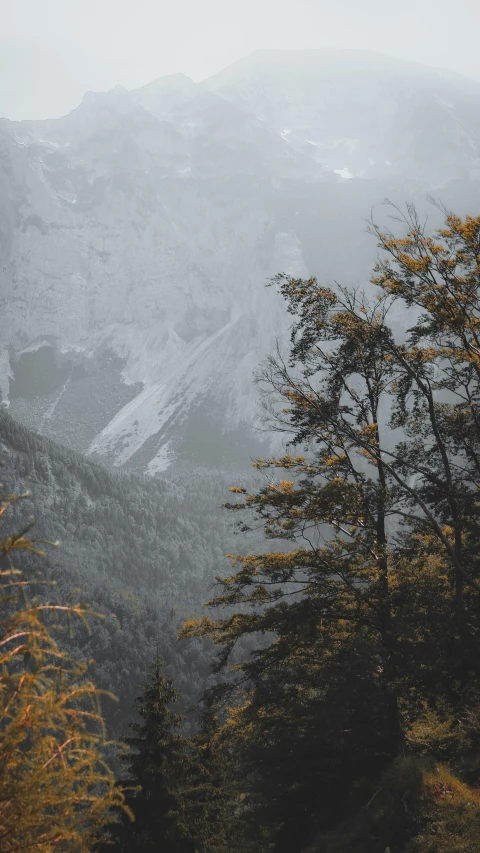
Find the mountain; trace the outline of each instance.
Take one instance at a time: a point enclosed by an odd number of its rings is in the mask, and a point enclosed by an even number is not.
[[[374,54],[351,51],[260,51],[198,85],[181,74],[163,78],[131,93],[119,87],[107,93],[88,93],[77,110],[57,120],[13,122],[0,120],[0,394],[16,418],[65,444],[118,465],[157,473],[173,463],[241,461],[269,446],[268,436],[251,430],[258,421],[259,404],[251,373],[287,332],[289,321],[278,293],[264,284],[278,271],[365,284],[376,249],[365,233],[365,217],[387,196],[400,204],[409,199],[423,205],[431,192],[460,213],[475,211],[480,175],[480,84],[452,74]]]
[[[446,181],[458,178],[477,179],[480,175],[480,84],[453,73],[391,58],[374,52],[353,50],[309,50],[303,51],[259,51],[220,72],[204,84],[210,91],[221,95],[234,105],[243,107],[285,138],[296,152],[313,152],[317,160],[340,176],[370,178],[397,175],[409,181],[415,177],[425,186],[442,186]]]

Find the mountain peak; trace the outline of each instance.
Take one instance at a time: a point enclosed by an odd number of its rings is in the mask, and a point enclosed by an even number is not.
[[[190,101],[197,95],[198,87],[191,78],[181,73],[163,76],[131,92],[132,97],[147,110],[158,117],[163,117],[179,106]]]
[[[231,64],[221,71],[205,80],[202,84],[211,91],[220,91],[223,87],[247,78],[259,75],[263,78],[287,79],[293,75],[293,80],[304,74],[313,84],[319,75],[323,78],[326,74],[337,79],[344,77],[363,78],[379,81],[383,79],[385,85],[394,80],[426,80],[435,81],[439,76],[451,83],[480,88],[480,84],[449,71],[424,65],[420,63],[391,56],[379,51],[341,48],[313,48],[297,50],[257,50]]]
[[[141,96],[159,94],[164,94],[168,92],[185,93],[193,92],[197,87],[192,79],[182,73],[175,73],[157,78],[149,83],[132,91],[132,95]]]

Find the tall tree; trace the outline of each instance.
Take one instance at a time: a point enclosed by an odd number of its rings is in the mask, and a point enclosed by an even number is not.
[[[415,321],[404,344],[390,341],[389,356],[396,365],[397,381],[395,389],[396,405],[392,425],[404,429],[407,440],[398,444],[395,454],[390,454],[392,475],[406,502],[421,519],[423,526],[437,537],[446,552],[455,577],[458,629],[465,636],[469,635],[467,607],[464,600],[465,587],[480,593],[476,553],[468,545],[472,524],[475,530],[480,471],[480,218],[467,217],[463,220],[447,212],[445,226],[432,236],[427,235],[414,208],[410,206],[402,217],[406,232],[401,239],[371,223],[385,256],[376,265],[373,283],[392,298],[394,307],[415,308]],[[415,488],[408,482],[415,476]]]
[[[224,736],[213,697],[208,696],[203,705],[199,728],[189,742],[190,758],[189,765],[183,779],[186,822],[195,841],[195,853],[225,853],[226,850],[261,853],[259,845],[251,846],[250,841],[243,830],[242,813],[242,795],[244,782],[237,777],[237,767],[236,758],[229,741]]]
[[[238,640],[261,633],[269,639],[233,669],[237,676],[218,689],[236,705],[226,722],[251,780],[246,810],[270,827],[276,851],[286,851],[331,824],[363,797],[393,760],[412,748],[412,731],[428,707],[445,718],[459,714],[479,700],[478,641],[480,610],[478,498],[480,446],[480,218],[461,220],[449,214],[444,228],[432,237],[426,235],[413,208],[404,217],[405,234],[398,238],[371,224],[386,257],[378,262],[373,279],[377,294],[323,287],[314,279],[303,280],[281,275],[275,278],[294,320],[289,358],[272,357],[258,378],[268,394],[271,425],[302,450],[301,455],[258,460],[253,464],[269,478],[256,494],[233,488],[244,500],[229,505],[232,511],[251,510],[264,526],[267,538],[286,540],[286,549],[272,553],[232,557],[236,573],[220,580],[224,591],[209,604],[234,608],[223,620],[202,619],[184,626],[185,636],[208,636],[222,647],[218,668],[225,666]],[[413,325],[405,335],[388,321],[400,311]]]
[[[124,739],[129,751],[125,757],[128,775],[127,785],[132,789],[126,800],[136,818],[133,824],[127,818],[113,829],[114,849],[128,853],[147,853],[164,849],[172,853],[194,853],[195,846],[185,821],[185,804],[183,790],[189,765],[188,742],[178,730],[182,717],[169,707],[180,698],[172,682],[162,673],[160,660],[156,655],[150,677],[141,696],[135,702],[140,721],[131,724],[133,734]]]

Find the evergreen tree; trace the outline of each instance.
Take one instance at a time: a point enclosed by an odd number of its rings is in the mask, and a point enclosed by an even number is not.
[[[127,818],[113,829],[114,849],[127,853],[146,853],[163,850],[173,853],[194,853],[195,847],[185,822],[185,804],[183,790],[189,764],[187,741],[178,730],[182,719],[180,715],[171,710],[170,705],[178,700],[179,696],[171,680],[162,673],[160,661],[157,654],[154,661],[151,674],[143,693],[136,701],[136,708],[141,720],[130,724],[133,734],[123,739],[130,750],[124,757],[128,770],[128,778],[125,784],[132,789],[126,800],[135,817],[133,824]]]
[[[232,753],[231,744],[223,735],[222,726],[219,720],[213,690],[213,694],[205,697],[199,730],[190,740],[190,760],[188,770],[183,779],[186,821],[195,841],[195,853],[224,853],[228,850],[246,853],[251,850],[260,853],[259,845],[251,846],[242,819],[242,787],[243,781],[238,778],[236,756]]]

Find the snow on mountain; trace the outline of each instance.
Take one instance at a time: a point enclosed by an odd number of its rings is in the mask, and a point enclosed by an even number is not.
[[[0,119],[0,395],[17,417],[73,446],[106,457],[115,464],[140,467],[154,473],[177,459],[231,456],[236,449],[246,460],[261,437],[251,434],[260,407],[251,374],[279,338],[285,340],[289,321],[277,292],[264,286],[277,271],[364,283],[376,248],[365,235],[364,217],[387,195],[400,202],[434,191],[459,209],[476,201],[479,170],[480,85],[449,74],[371,54],[326,51],[274,52],[255,53],[200,85],[180,74],[159,79],[131,93],[119,86],[107,93],[88,93],[78,108],[62,119],[14,123]]]

